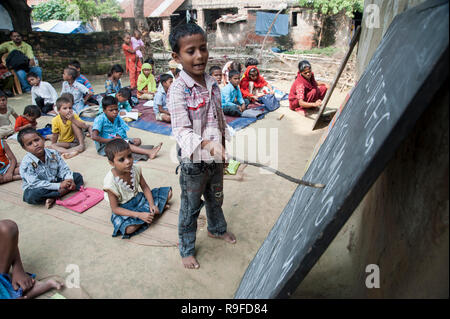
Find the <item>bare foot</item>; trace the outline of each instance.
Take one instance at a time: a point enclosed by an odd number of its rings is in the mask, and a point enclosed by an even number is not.
[[[64,159],[69,159],[79,154],[79,151],[74,151],[67,153],[63,153],[62,156]]]
[[[49,209],[54,205],[56,200],[52,198],[48,198],[45,203],[45,207],[48,209]]]
[[[54,289],[60,290],[64,285],[64,284],[57,281],[58,280],[50,279],[45,282],[37,281],[31,290],[23,296],[23,298],[28,299],[34,298],[41,295],[46,292],[51,290]]]
[[[230,232],[226,232],[226,233],[220,236],[218,236],[211,234],[208,230],[208,236],[212,238],[220,239],[224,240],[229,243],[234,244],[236,243],[236,239],[234,235]]]
[[[192,269],[197,269],[201,267],[194,256],[189,256],[187,257],[182,258],[182,262],[185,268]]]
[[[150,159],[154,159],[155,158],[157,154],[160,150],[162,146],[162,143],[159,143],[158,146],[155,147],[149,151],[149,155],[148,153]]]

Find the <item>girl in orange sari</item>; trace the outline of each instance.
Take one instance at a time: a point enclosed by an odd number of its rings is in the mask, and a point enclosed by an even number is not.
[[[132,47],[131,41],[131,37],[129,33],[125,33],[124,38],[124,43],[122,44],[122,48],[125,55],[126,61],[126,70],[129,74],[130,82],[131,89],[137,89],[137,80],[139,75],[141,71],[141,67],[142,65],[140,59],[137,57],[136,52]],[[139,49],[139,47],[135,49]]]

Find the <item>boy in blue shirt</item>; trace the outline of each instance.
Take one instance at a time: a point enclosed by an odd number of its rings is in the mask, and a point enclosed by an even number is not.
[[[166,105],[166,98],[168,90],[173,81],[173,77],[169,74],[162,74],[160,77],[160,81],[161,85],[159,86],[154,98],[154,102],[153,109],[155,114],[156,120],[165,122],[170,123],[171,121],[170,113]]]
[[[246,109],[246,106],[239,87],[240,79],[240,73],[236,70],[229,70],[229,83],[221,90],[221,94],[223,113],[230,116],[241,116],[243,111]]]
[[[132,107],[129,101],[131,97],[131,92],[129,88],[122,88],[116,93],[108,94],[108,96],[111,96],[116,98],[118,103],[119,114],[121,115],[125,115],[126,113],[124,112],[130,112],[132,111]],[[103,113],[103,108],[101,104],[99,110],[99,114]]]
[[[114,139],[119,138],[123,139],[130,144],[130,148],[133,153],[148,155],[149,159],[154,159],[162,146],[162,143],[152,149],[147,149],[139,147],[142,143],[140,138],[128,138],[127,136],[128,126],[120,116],[118,116],[119,112],[117,98],[110,96],[103,97],[102,104],[103,112],[95,118],[92,130],[92,140],[95,141],[97,153],[103,156],[106,156],[105,150],[106,143]]]

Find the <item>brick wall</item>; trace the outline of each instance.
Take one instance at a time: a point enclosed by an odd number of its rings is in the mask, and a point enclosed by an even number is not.
[[[32,32],[23,36],[24,41],[31,45],[35,55],[39,61],[39,65],[43,70],[43,78],[47,81],[51,82],[60,81],[62,78],[62,73],[68,62],[75,59],[81,62],[82,74],[104,74],[108,73],[112,65],[117,63],[122,65],[125,69],[125,59],[121,49],[122,41],[122,31],[110,31],[108,32],[99,32],[87,34],[62,34],[46,32]],[[0,43],[11,40],[6,32],[0,31]]]

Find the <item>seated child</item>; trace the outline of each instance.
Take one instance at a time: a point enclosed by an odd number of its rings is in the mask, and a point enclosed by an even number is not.
[[[148,228],[156,216],[160,216],[168,206],[167,203],[172,197],[172,191],[171,187],[165,187],[150,189],[142,174],[142,169],[138,166],[133,164],[132,151],[129,143],[122,139],[115,139],[110,141],[106,144],[105,151],[108,161],[112,168],[105,177],[103,189],[105,193],[104,199],[109,202],[112,212],[111,221],[114,227],[112,236],[115,237],[122,234],[122,238],[128,238],[141,232]],[[143,192],[138,192],[140,187]]]
[[[79,74],[75,69],[71,68],[64,68],[63,78],[64,82],[63,81],[62,87],[61,94],[66,93],[70,93],[73,95],[74,99],[73,109],[77,114],[81,113],[83,109],[87,107],[87,102],[92,96],[92,94],[85,86],[78,82],[76,80]]]
[[[291,110],[297,111],[319,107],[321,106],[323,98],[325,97],[328,85],[322,82],[315,81],[314,74],[312,71],[311,65],[307,60],[299,61],[298,69],[299,69],[296,79],[291,87],[289,95],[289,106]]]
[[[37,125],[37,121],[35,120],[41,116],[41,112],[40,108],[36,105],[27,105],[24,110],[23,115],[17,117],[16,120],[14,130],[16,132],[18,132],[23,129],[28,128],[32,128],[36,129]]]
[[[162,146],[162,142],[156,147],[151,150],[139,147],[141,144],[141,139],[137,138],[128,138],[126,133],[129,129],[128,125],[123,120],[118,114],[117,98],[110,96],[105,96],[102,101],[103,112],[95,118],[92,130],[92,138],[95,142],[97,153],[100,155],[105,156],[105,145],[111,140],[120,138],[125,140],[130,143],[130,147],[133,153],[148,155],[150,159],[154,159]]]
[[[225,65],[222,70],[222,81],[223,85],[224,85],[228,84],[229,80],[229,71],[233,70],[237,70],[240,74],[241,72],[241,65],[239,62],[233,61],[228,61]]]
[[[249,100],[250,103],[255,102],[261,97],[267,94],[274,94],[273,87],[261,76],[257,67],[255,66],[248,66],[245,72],[244,76],[241,81],[240,84],[241,91],[243,98]]]
[[[131,94],[131,90],[128,88],[121,88],[118,92],[113,94],[109,94],[109,96],[115,97],[117,99],[118,105],[119,115],[126,115],[125,110],[126,112],[130,112],[132,111],[132,107],[130,103]],[[99,110],[99,114],[104,112],[103,111],[103,107],[101,106]]]
[[[235,70],[230,70],[229,75],[229,82],[221,91],[222,103],[222,107],[224,114],[232,116],[241,116],[243,111],[247,108],[243,98],[239,87],[240,79],[240,73]]]
[[[0,299],[14,299],[23,298],[30,299],[39,296],[52,289],[60,290],[64,283],[51,279],[44,282],[35,280],[35,275],[26,273],[22,263],[18,244],[19,238],[19,230],[17,225],[13,220],[0,220]]]
[[[6,141],[6,139],[1,139],[0,142],[0,184],[6,183],[12,181],[20,180],[21,178],[19,172],[19,167],[20,163],[18,163],[14,155]]]
[[[44,139],[34,128],[27,128],[20,131],[17,138],[23,149],[27,152],[20,165],[20,172],[23,182],[22,188],[24,192],[23,196],[23,200],[30,204],[38,204],[45,203],[46,208],[51,208],[57,199],[67,194],[72,191],[77,190],[84,184],[82,176],[78,173],[72,172],[57,151],[45,148]]]
[[[155,63],[154,59],[150,58],[148,58],[143,62],[146,63],[147,63],[151,65],[152,67],[152,73],[155,77]]]
[[[153,97],[156,92],[156,82],[154,77],[152,73],[152,67],[149,63],[144,63],[142,66],[140,75],[139,76],[137,82],[137,97],[140,99],[144,99],[148,100],[153,99]]]
[[[83,85],[89,90],[91,94],[94,94],[94,90],[90,82],[85,76],[81,74],[81,65],[79,61],[75,60],[72,60],[68,65],[69,68],[71,68],[75,69],[78,73],[79,75],[76,79],[76,81]]]
[[[107,76],[108,76],[107,80],[105,82],[105,92],[107,95],[117,93],[122,87],[121,80],[120,80],[122,76],[124,71],[120,64],[116,64],[114,65],[113,65],[110,71]]]
[[[143,63],[143,55],[141,50],[144,50],[145,48],[143,40],[141,38],[141,32],[137,29],[135,29],[133,33],[134,36],[132,37],[131,38],[132,49],[135,50],[136,55],[139,60],[140,60],[141,64]]]
[[[54,109],[54,105],[58,96],[57,92],[51,84],[45,81],[42,81],[37,74],[33,72],[29,72],[27,75],[27,80],[31,87],[31,94],[32,104],[39,106],[42,113],[47,114],[56,114]]]
[[[166,105],[166,98],[168,90],[173,81],[173,77],[168,74],[161,74],[160,80],[161,86],[159,87],[154,99],[153,109],[155,114],[156,120],[170,123],[171,121],[170,114]]]
[[[250,66],[257,66],[259,63],[257,59],[251,57],[247,59],[245,63],[245,67],[246,69]]]
[[[51,144],[48,148],[58,151],[66,159],[73,157],[85,150],[85,146],[83,129],[88,130],[91,135],[91,126],[86,124],[83,120],[80,119],[78,115],[73,112],[73,104],[70,98],[63,96],[58,98],[56,102],[57,109],[59,114],[54,118],[52,120],[52,131]]]
[[[177,70],[179,65],[178,64],[174,59],[170,60],[168,64],[169,69],[170,70],[166,73],[172,75],[175,80],[176,78],[176,70]]]
[[[15,112],[13,108],[7,105],[7,97],[5,93],[4,92],[0,90],[0,138],[5,138],[13,134],[14,134],[14,128],[10,120],[11,115],[16,119],[19,115]]]
[[[211,66],[209,70],[209,75],[210,75],[214,78],[215,78],[219,86],[221,85],[222,81],[222,69],[218,66]]]

